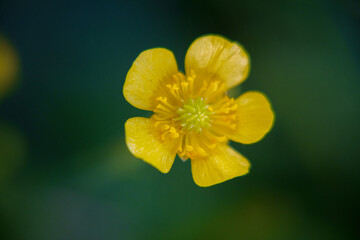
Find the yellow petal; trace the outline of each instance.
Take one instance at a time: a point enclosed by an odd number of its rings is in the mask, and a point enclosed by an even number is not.
[[[244,81],[248,75],[250,67],[250,60],[248,54],[242,46],[235,42],[231,42],[220,36],[212,35],[208,35],[196,39],[191,45],[186,55],[185,64],[186,73],[190,74],[192,69],[196,75],[204,79],[210,79],[214,78],[226,82],[227,87],[230,88]]]
[[[246,158],[236,151],[227,145],[221,145],[216,148],[218,149],[205,158],[195,159],[191,159],[191,165],[193,178],[196,184],[202,187],[206,187],[229,180],[236,177],[249,173],[250,164]]]
[[[125,127],[126,143],[131,153],[138,158],[142,159],[156,168],[160,171],[164,173],[169,172],[174,161],[176,154],[176,142],[161,142],[157,139],[153,130],[153,124],[151,119],[139,117],[135,117],[127,120]]]
[[[256,142],[263,138],[267,132],[271,129],[274,121],[274,115],[269,101],[265,95],[259,92],[254,91],[250,91],[241,95],[236,101],[238,106],[237,111],[237,126],[236,130],[228,134],[227,134],[230,139],[237,142],[248,144]]]
[[[153,110],[155,106],[154,95],[158,89],[159,85],[170,78],[174,74],[178,73],[178,67],[174,56],[172,52],[163,48],[157,48],[143,51],[136,59],[127,74],[123,90],[124,97],[129,103],[138,108],[145,110]]]

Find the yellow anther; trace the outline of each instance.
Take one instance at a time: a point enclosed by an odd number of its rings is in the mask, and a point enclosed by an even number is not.
[[[182,81],[181,84],[182,87],[187,87],[189,83],[184,81]]]
[[[217,140],[221,142],[225,142],[227,139],[227,137],[223,136],[219,137],[217,137]]]
[[[208,110],[212,112],[213,110],[213,108],[209,106],[208,109]]]
[[[166,136],[168,133],[169,132],[166,132],[161,135],[161,140],[164,141]]]
[[[164,110],[168,110],[161,104],[158,104],[156,107],[156,108]]]
[[[178,90],[179,88],[177,84],[168,84],[165,86],[171,90]]]
[[[237,110],[238,106],[237,104],[236,104],[232,106],[231,105],[230,110],[234,111]]]
[[[208,90],[209,94],[214,92],[218,89],[218,85],[219,83],[217,80],[216,82],[212,82],[209,87]]]
[[[169,131],[171,133],[177,133],[176,129],[173,127],[171,127]]]
[[[171,136],[173,138],[178,138],[179,136],[179,134],[177,133],[172,133]]]
[[[199,146],[195,146],[195,152],[199,155],[203,157],[207,156],[208,154],[203,148]]]
[[[171,127],[170,126],[166,124],[162,127],[163,130],[167,130]]]
[[[190,151],[189,152],[194,150],[194,148],[190,145],[186,145],[185,148],[186,151]]]

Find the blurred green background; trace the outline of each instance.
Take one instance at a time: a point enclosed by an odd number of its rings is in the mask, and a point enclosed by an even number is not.
[[[0,52],[8,61],[0,62],[17,70],[16,76],[1,78],[0,101],[0,239],[36,239],[43,240],[88,239],[244,239],[248,240],[359,239],[360,121],[360,5],[358,1],[308,1],[293,0],[259,1],[212,0],[206,1],[95,1],[0,0],[0,31],[3,47]],[[192,180],[189,162],[184,163],[177,158],[171,172],[165,175],[130,155],[124,143],[124,121],[133,116],[149,116],[149,113],[135,109],[122,97],[122,88],[127,71],[140,52],[152,47],[165,47],[175,52],[181,70],[187,48],[195,38],[208,33],[221,34],[244,45],[252,58],[252,68],[249,79],[234,91],[236,95],[249,90],[260,90],[267,94],[276,113],[275,126],[265,139],[253,145],[231,144],[252,162],[251,174],[208,188],[199,188]]]

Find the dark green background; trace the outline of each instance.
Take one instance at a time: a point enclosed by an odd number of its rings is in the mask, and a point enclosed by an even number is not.
[[[37,239],[41,240],[86,239],[238,239],[252,240],[359,239],[360,121],[360,5],[358,1],[279,1],[238,1],[232,0],[210,1],[79,1],[1,0],[0,5],[0,30],[14,45],[21,61],[18,87],[0,103],[0,239]],[[276,116],[274,128],[261,142],[251,145],[231,144],[252,161],[251,174],[208,188],[199,188],[192,180],[189,162],[184,163],[177,158],[171,172],[165,175],[130,155],[124,143],[124,123],[129,117],[150,115],[131,106],[122,96],[122,88],[127,71],[140,52],[152,47],[166,47],[175,53],[181,69],[187,48],[195,38],[208,33],[221,34],[244,45],[251,57],[252,67],[249,79],[231,93],[236,95],[249,90],[259,90],[267,94],[273,105]]]

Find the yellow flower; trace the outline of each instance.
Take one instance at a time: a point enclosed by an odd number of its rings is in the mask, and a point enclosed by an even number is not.
[[[240,143],[249,144],[259,141],[271,129],[274,119],[274,115],[268,100],[262,93],[254,91],[246,92],[236,99],[227,97],[227,90],[243,82],[248,77],[250,62],[247,52],[237,42],[231,42],[219,36],[209,35],[196,39],[189,48],[185,58],[185,74],[179,72],[176,61],[172,52],[163,48],[158,48],[147,50],[141,53],[134,62],[127,75],[123,90],[124,96],[129,103],[138,108],[155,112],[150,118],[135,117],[128,120],[125,125],[126,143],[132,154],[150,164],[162,172],[167,173],[171,168],[177,153],[182,160],[191,159],[191,168],[194,181],[200,186],[210,186],[248,173],[250,164],[245,157],[227,145],[229,139]]]

